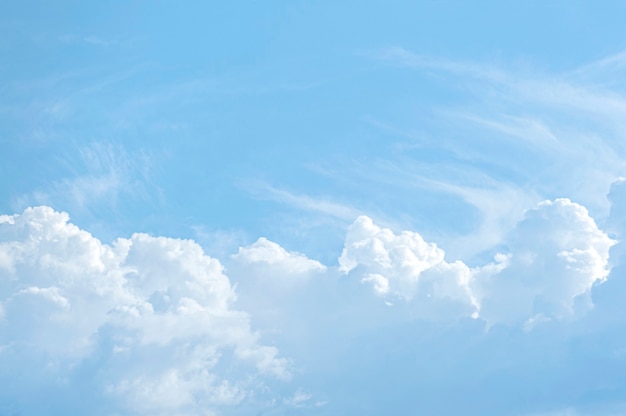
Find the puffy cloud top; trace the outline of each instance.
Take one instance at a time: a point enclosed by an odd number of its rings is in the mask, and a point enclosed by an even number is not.
[[[406,231],[396,235],[391,230],[378,227],[369,217],[361,216],[349,227],[344,248],[339,259],[339,270],[345,273],[355,273],[361,276],[361,283],[372,284],[374,291],[378,294],[410,300],[418,296],[416,302],[449,301],[465,305],[465,311],[470,314],[476,312],[478,306],[469,286],[472,271],[462,262],[449,263],[444,260],[445,252],[433,243],[426,242],[418,233]]]
[[[524,218],[512,231],[503,244],[509,248],[507,253],[497,255],[494,263],[472,268],[460,261],[446,262],[444,251],[432,243],[426,242],[418,233],[405,231],[398,234],[376,226],[369,217],[360,216],[348,230],[345,245],[339,261],[341,272],[359,275],[362,283],[371,284],[376,293],[389,297],[397,297],[423,304],[444,301],[469,306],[456,311],[476,317],[480,316],[491,323],[504,322],[532,322],[538,319],[562,318],[574,314],[577,302],[590,304],[589,293],[594,283],[603,281],[609,273],[609,250],[615,242],[599,228],[584,207],[567,199],[541,202],[535,209],[528,210]]]
[[[230,257],[225,270],[221,262],[206,255],[200,246],[192,241],[137,234],[106,244],[69,222],[69,216],[46,207],[30,208],[18,215],[0,217],[0,380],[6,387],[0,394],[0,403],[14,401],[14,407],[25,414],[42,414],[30,398],[54,390],[58,400],[57,411],[66,414],[71,407],[85,409],[77,403],[79,390],[92,392],[84,400],[101,401],[100,414],[201,414],[263,397],[271,380],[290,378],[290,365],[274,347],[262,344],[248,314],[233,307],[236,301],[254,314],[255,328],[261,328],[293,356],[314,362],[316,357],[299,352],[302,343],[328,349],[347,327],[355,334],[362,329],[379,325],[379,316],[388,319],[407,311],[426,320],[454,320],[460,317],[481,318],[490,325],[501,323],[524,325],[528,329],[539,322],[566,318],[591,305],[590,290],[609,276],[609,253],[615,241],[599,228],[584,207],[567,199],[543,202],[527,212],[502,243],[503,251],[493,262],[471,267],[461,261],[448,261],[443,250],[414,231],[394,232],[376,225],[369,217],[361,216],[348,229],[338,268],[329,268],[318,262],[263,238]],[[290,399],[267,401],[297,408],[318,402],[303,393]],[[351,280],[364,284],[389,304],[402,304],[390,309],[357,290]],[[610,197],[617,200],[623,192],[618,182]],[[346,280],[337,279],[338,272],[348,276]],[[225,271],[237,282],[233,286]]]
[[[525,217],[516,227],[507,240],[510,256],[507,267],[495,275],[476,280],[476,287],[481,299],[481,315],[492,321],[514,321],[530,318],[561,318],[573,315],[576,311],[577,300],[581,306],[590,306],[589,292],[594,283],[603,281],[609,273],[609,249],[616,242],[600,229],[584,207],[567,199],[541,202],[537,208],[527,211]]]
[[[259,336],[251,330],[248,314],[231,308],[236,296],[220,262],[205,255],[200,246],[191,241],[136,234],[129,239],[118,239],[111,245],[107,245],[70,223],[68,215],[45,207],[28,208],[20,215],[0,216],[0,274],[1,336],[0,361],[4,368],[3,377],[11,377],[12,362],[28,363],[32,368],[18,370],[33,373],[33,378],[42,379],[45,370],[55,382],[71,384],[72,380],[59,381],[97,356],[100,364],[89,368],[90,376],[102,393],[117,398],[125,412],[156,414],[197,414],[197,410],[241,401],[251,386],[247,362],[256,367],[258,372],[281,378],[289,377],[287,361],[279,357],[277,349],[259,343]],[[232,369],[227,374],[217,369],[224,364]]]
[[[240,247],[238,253],[232,257],[238,262],[246,264],[262,264],[270,266],[276,266],[284,273],[295,275],[305,274],[309,272],[322,271],[327,268],[319,262],[299,253],[289,252],[278,244],[261,237],[256,242],[249,246],[245,247]]]

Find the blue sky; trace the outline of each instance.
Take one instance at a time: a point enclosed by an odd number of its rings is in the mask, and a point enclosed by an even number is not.
[[[275,415],[399,414],[549,416],[616,415],[626,413],[626,350],[623,269],[626,202],[626,83],[625,3],[619,1],[471,2],[426,0],[381,2],[119,2],[27,1],[4,4],[0,19],[0,375],[0,414]]]

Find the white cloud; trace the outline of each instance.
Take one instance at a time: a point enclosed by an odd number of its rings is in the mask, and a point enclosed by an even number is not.
[[[304,254],[289,252],[276,243],[261,237],[253,244],[247,247],[240,247],[238,253],[232,257],[237,261],[246,264],[263,264],[270,267],[274,266],[278,266],[282,273],[296,276],[316,271],[322,271],[327,268],[319,262],[308,258]]]
[[[389,297],[399,297],[423,305],[445,301],[463,305],[462,309],[449,307],[452,312],[484,318],[488,322],[527,323],[528,328],[544,319],[569,317],[575,314],[577,301],[590,306],[590,291],[595,282],[602,282],[609,273],[609,250],[615,242],[599,229],[585,208],[567,199],[541,202],[536,208],[528,211],[503,242],[509,252],[497,255],[495,263],[472,268],[460,261],[446,262],[444,251],[435,244],[427,242],[417,233],[408,231],[395,234],[390,230],[377,227],[369,217],[361,216],[349,227],[344,248],[339,261],[339,270],[347,274],[357,274],[363,283],[371,284],[377,294]]]
[[[591,287],[607,278],[609,251],[615,242],[599,229],[585,208],[564,198],[545,202],[530,210],[506,237],[494,262],[471,267],[464,262],[447,260],[443,249],[412,231],[395,232],[377,225],[368,217],[361,216],[349,227],[338,267],[329,267],[262,237],[226,260],[226,270],[234,286],[219,261],[205,255],[200,246],[192,241],[137,234],[107,245],[67,221],[69,216],[44,207],[27,209],[20,215],[0,216],[0,318],[1,333],[0,364],[5,365],[4,377],[24,370],[52,386],[60,383],[73,387],[88,378],[101,397],[113,399],[120,412],[135,414],[197,414],[256,400],[268,391],[265,383],[291,377],[293,364],[281,357],[277,348],[263,344],[251,324],[296,359],[296,365],[329,366],[340,357],[332,349],[345,347],[376,328],[406,321],[405,312],[423,321],[457,321],[459,317],[476,317],[492,324],[507,323],[530,332],[576,314],[589,300]],[[269,407],[277,411],[280,406],[311,408],[315,400],[301,390],[291,397],[275,399]],[[363,296],[360,285],[368,285],[377,296]],[[619,182],[614,185],[611,200],[620,200]],[[253,316],[232,307],[235,301]]]
[[[418,233],[406,231],[396,235],[390,229],[380,228],[368,217],[362,215],[349,227],[344,248],[339,260],[339,270],[344,273],[356,273],[362,277],[360,282],[372,284],[378,294],[402,298],[420,303],[441,300],[447,300],[464,305],[468,314],[475,313],[478,306],[469,287],[472,271],[462,262],[449,263],[444,260],[445,252],[435,244],[427,242]]]
[[[231,256],[227,263],[229,274],[235,283],[240,303],[247,308],[255,308],[263,304],[265,311],[279,307],[278,300],[283,303],[296,292],[316,283],[311,282],[312,278],[318,278],[326,274],[327,267],[301,253],[288,251],[276,243],[261,237],[253,244],[239,248],[237,253]],[[254,318],[261,318],[256,312]],[[279,319],[275,315],[271,320]]]
[[[389,293],[389,280],[384,276],[380,274],[373,273],[367,275],[361,279],[361,283],[371,283],[375,292],[382,295]]]
[[[232,308],[236,295],[219,261],[205,255],[199,245],[191,241],[136,234],[128,239],[118,239],[111,245],[107,245],[70,223],[67,215],[45,207],[27,208],[22,214],[0,217],[0,250],[2,285],[0,289],[0,304],[3,311],[0,361],[6,366],[16,362],[25,371],[40,374],[42,366],[53,366],[59,378],[71,377],[73,371],[100,356],[101,363],[87,374],[102,392],[118,399],[125,411],[152,414],[196,413],[202,409],[241,401],[250,387],[250,377],[258,373],[280,379],[290,377],[287,360],[279,357],[277,348],[260,344],[258,334],[251,329],[249,315]],[[220,366],[231,369],[224,373]]]
[[[261,331],[275,336],[280,333],[286,336],[294,337],[305,328],[311,329],[308,313],[315,317],[320,306],[320,298],[315,298],[329,281],[330,270],[318,261],[309,258],[303,254],[286,250],[278,244],[260,237],[256,242],[248,246],[242,247],[226,262],[228,273],[235,285],[239,305],[252,314],[254,325]],[[303,312],[307,304],[308,312]]]
[[[609,249],[615,242],[599,229],[584,207],[567,199],[541,202],[537,208],[527,211],[525,217],[515,228],[505,242],[510,252],[509,265],[499,273],[486,277],[477,276],[474,287],[481,302],[481,316],[490,321],[514,321],[531,318],[538,314],[553,318],[572,316],[576,311],[576,300],[590,302],[590,290],[596,282],[602,282],[609,273]]]
[[[339,259],[340,271],[347,273],[359,265],[365,265],[373,268],[388,269],[394,267],[406,267],[410,273],[417,277],[423,271],[442,261],[445,253],[433,243],[426,243],[419,234],[406,231],[397,236],[389,229],[382,229],[375,225],[369,217],[361,216],[349,227],[346,239],[346,244]]]

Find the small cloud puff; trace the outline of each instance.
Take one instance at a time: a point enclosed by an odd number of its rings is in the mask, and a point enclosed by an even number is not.
[[[301,253],[289,252],[278,244],[261,237],[252,245],[245,247],[240,247],[238,253],[233,256],[233,259],[240,263],[249,264],[262,264],[270,266],[276,266],[284,273],[291,275],[299,275],[317,271],[323,271],[327,268],[319,262],[311,259]]]
[[[474,315],[479,307],[469,286],[472,272],[466,265],[460,262],[449,263],[444,260],[445,254],[436,244],[427,242],[418,233],[406,231],[396,235],[391,230],[378,227],[369,217],[361,216],[349,227],[344,248],[339,260],[339,270],[346,274],[356,274],[361,276],[361,283],[371,284],[377,294],[404,299],[408,301],[412,300],[419,304],[430,304],[438,302],[454,303],[462,307],[464,314]],[[457,313],[456,308],[450,308]]]

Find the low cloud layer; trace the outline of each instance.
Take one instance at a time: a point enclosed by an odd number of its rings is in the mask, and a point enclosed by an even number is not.
[[[471,266],[460,260],[448,260],[444,250],[413,231],[394,232],[376,225],[372,219],[361,215],[349,228],[337,266],[323,264],[263,238],[221,261],[208,257],[196,242],[137,234],[106,244],[69,222],[69,216],[47,207],[27,208],[22,214],[0,216],[0,376],[7,387],[0,395],[4,413],[37,414],[46,411],[31,398],[46,398],[56,412],[101,414],[239,414],[263,408],[269,414],[327,414],[359,411],[358,399],[382,412],[399,391],[388,390],[373,374],[396,378],[396,382],[443,388],[447,376],[456,371],[467,375],[467,382],[488,388],[499,376],[505,384],[525,371],[542,372],[532,360],[565,349],[574,325],[590,325],[618,306],[604,286],[620,287],[610,274],[612,264],[619,264],[623,246],[600,229],[584,207],[567,199],[556,199],[531,208],[497,248],[493,261]],[[623,181],[615,182],[610,195],[614,210],[606,223],[618,240],[622,234]],[[357,396],[342,396],[342,384],[362,384]],[[434,396],[422,404],[421,411],[446,407]],[[496,367],[491,354],[504,362],[515,354],[519,365]],[[575,354],[569,351],[553,362],[552,367],[566,366]],[[496,414],[471,405],[467,414]],[[390,350],[394,353],[386,368],[379,367]],[[378,389],[383,396],[372,403],[371,392]],[[505,354],[499,348],[516,341]],[[469,390],[458,403],[471,399]],[[539,406],[528,411],[553,411]],[[572,405],[564,400],[561,409]]]

